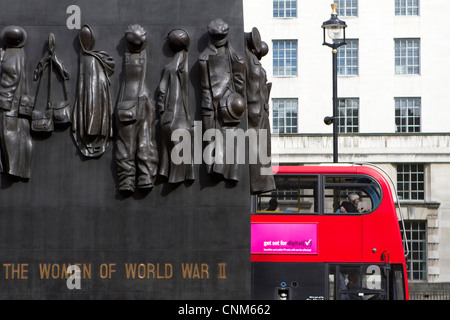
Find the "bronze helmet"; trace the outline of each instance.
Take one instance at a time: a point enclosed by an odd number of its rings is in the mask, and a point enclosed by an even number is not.
[[[27,34],[25,30],[20,26],[11,25],[4,28],[2,32],[2,38],[7,47],[18,48],[20,48],[24,46],[26,42],[27,38]]]
[[[235,92],[228,95],[227,98],[222,101],[220,111],[221,116],[222,120],[225,125],[238,124],[243,115],[245,111],[246,103],[244,99],[240,94]]]
[[[190,40],[189,35],[185,30],[181,29],[174,29],[167,36],[171,49],[176,52],[183,50],[188,50],[190,44]]]

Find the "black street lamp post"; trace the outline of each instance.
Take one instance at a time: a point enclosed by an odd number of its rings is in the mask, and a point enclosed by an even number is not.
[[[337,88],[337,48],[346,44],[345,29],[347,27],[346,23],[338,18],[336,10],[337,8],[337,4],[331,4],[332,9],[331,18],[322,24],[323,32],[323,45],[325,45],[332,48],[333,74],[333,117],[326,116],[323,121],[328,125],[333,124],[333,163],[338,163],[338,111]],[[327,35],[331,40],[331,42],[327,42]],[[342,33],[343,37],[341,38]]]

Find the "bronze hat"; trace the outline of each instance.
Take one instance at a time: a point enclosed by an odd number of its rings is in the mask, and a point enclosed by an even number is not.
[[[136,24],[132,25],[129,25],[126,31],[125,32],[125,36],[127,41],[128,47],[129,50],[133,52],[140,52],[146,47],[147,43],[147,32],[140,25]]]
[[[210,35],[211,42],[216,46],[221,46],[226,44],[228,40],[227,36],[229,31],[229,26],[226,22],[219,18],[216,19],[211,21],[209,25],[208,26],[208,31]]]
[[[253,50],[256,55],[259,55],[261,52],[262,47],[261,38],[259,30],[255,27],[253,27],[251,32],[245,34],[246,39],[249,46],[251,50]]]
[[[8,47],[10,47],[19,48],[24,46],[26,42],[27,38],[27,34],[25,30],[20,26],[11,25],[4,28],[2,32],[2,38],[7,46]]]
[[[245,102],[242,96],[238,93],[233,93],[228,96],[227,100],[227,108],[230,115],[235,119],[240,119],[245,111]]]
[[[261,60],[261,58],[265,56],[265,54],[266,56],[269,50],[268,44],[266,42],[262,41],[261,44],[261,50],[259,54],[257,54],[258,59]]]

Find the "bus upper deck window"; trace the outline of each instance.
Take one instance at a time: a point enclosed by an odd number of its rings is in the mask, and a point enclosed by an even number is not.
[[[314,175],[276,175],[275,179],[277,190],[259,195],[258,194],[257,203],[257,213],[299,214],[306,213],[318,213],[318,202],[317,198],[318,194],[318,176]]]
[[[325,180],[324,209],[324,213],[367,213],[372,211],[381,203],[381,189],[378,183],[370,177],[361,175],[355,176],[327,176]]]

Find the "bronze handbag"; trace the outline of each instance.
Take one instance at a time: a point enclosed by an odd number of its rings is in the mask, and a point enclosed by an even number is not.
[[[59,124],[70,123],[71,121],[71,107],[69,101],[65,100],[60,102],[56,103],[53,104],[53,112],[54,122]]]
[[[48,43],[48,52],[41,60],[36,68],[35,73],[34,80],[39,80],[36,95],[36,101],[43,72],[48,66],[48,82],[47,105],[45,110],[34,110],[32,117],[32,127],[34,131],[44,131],[51,132],[54,128],[54,123],[61,124],[70,123],[72,116],[70,102],[69,104],[66,83],[66,79],[64,73],[67,73],[63,68],[62,63],[59,61],[54,53],[54,46],[55,42],[54,35],[50,32]],[[53,67],[55,65],[62,75],[64,99],[61,101],[52,101],[52,85]]]
[[[53,111],[51,107],[51,103],[49,103],[46,108],[45,110],[33,110],[32,115],[31,123],[31,127],[32,131],[39,132],[51,132],[54,130],[53,115]]]
[[[49,85],[48,89],[47,102],[46,106],[44,110],[40,110],[36,108],[37,104],[36,103],[42,76],[39,76],[39,80],[36,93],[36,97],[34,106],[31,118],[31,130],[35,132],[51,132],[54,130],[53,115],[53,111],[52,104],[50,100],[51,86],[51,70],[50,68],[49,77]],[[51,67],[51,62],[50,65]]]
[[[53,118],[55,123],[60,124],[70,123],[71,121],[71,107],[67,97],[67,92],[65,80],[63,79],[64,100],[59,102],[56,102],[52,103],[53,111]]]

